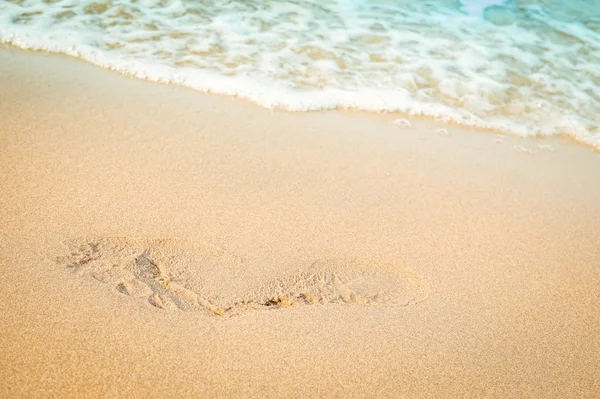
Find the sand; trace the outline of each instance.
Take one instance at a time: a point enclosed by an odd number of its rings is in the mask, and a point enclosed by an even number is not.
[[[600,157],[580,144],[561,139],[521,139],[413,118],[409,123],[392,123],[402,115],[372,115],[347,111],[303,114],[267,110],[242,101],[131,79],[69,58],[2,48],[0,54],[0,397],[458,397],[598,397],[600,386]]]

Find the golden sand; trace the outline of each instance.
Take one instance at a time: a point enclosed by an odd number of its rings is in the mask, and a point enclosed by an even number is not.
[[[296,113],[272,112],[241,101],[129,79],[71,59],[2,48],[0,60],[0,397],[442,397],[598,397],[600,386],[600,159],[592,150],[563,140],[519,139],[418,120],[394,124],[397,115],[377,116],[348,112]]]

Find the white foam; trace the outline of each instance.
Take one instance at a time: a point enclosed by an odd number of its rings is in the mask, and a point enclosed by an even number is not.
[[[395,120],[394,119],[393,124],[394,124],[401,127],[408,127],[408,128],[412,127],[412,123],[408,120],[403,118],[400,118]]]
[[[532,152],[531,150],[524,146],[520,145],[514,145],[513,147],[517,152],[525,154],[531,154]]]
[[[108,0],[98,3],[88,0],[22,0],[18,2],[0,2],[0,40],[23,48],[63,53],[85,59],[94,64],[144,79],[187,86],[200,91],[238,96],[266,107],[302,111],[342,108],[356,108],[374,112],[397,111],[410,115],[421,115],[465,125],[493,129],[520,135],[567,135],[598,148],[600,144],[600,28],[577,7],[553,9],[555,3],[531,4],[516,8],[497,1],[462,2],[464,7],[478,7],[486,11],[485,19],[466,14],[460,8],[441,2],[435,6],[430,2],[399,1],[333,0],[325,3],[307,0],[290,3],[254,0],[224,3],[216,1],[190,2],[162,0]]]
[[[555,150],[553,146],[546,144],[541,144],[537,146],[538,148],[539,149],[546,152],[554,152]]]

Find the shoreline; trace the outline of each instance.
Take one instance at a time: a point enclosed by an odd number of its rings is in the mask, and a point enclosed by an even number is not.
[[[0,49],[0,185],[0,273],[4,283],[0,295],[0,396],[169,396],[392,396],[416,397],[487,396],[582,397],[600,393],[595,365],[600,361],[600,277],[598,273],[600,230],[600,159],[590,149],[563,139],[504,137],[449,125],[447,136],[434,133],[441,125],[417,118],[409,130],[391,124],[395,116],[377,117],[366,113],[338,111],[300,114],[267,110],[247,102],[129,78],[74,59],[13,49]],[[356,272],[400,302],[366,305],[340,299],[288,307],[243,308],[233,317],[217,317],[174,294],[176,308],[162,310],[143,296],[127,295],[100,271],[105,260],[133,272],[120,258],[127,251],[163,255],[180,263],[167,264],[177,284],[217,303],[231,304],[245,296],[256,302],[278,294],[281,286],[315,288],[301,278],[319,265],[320,275],[337,277],[362,293],[369,291],[351,279]],[[70,241],[80,245],[102,243],[97,262],[77,273],[59,260],[70,254]],[[371,266],[338,266],[329,259],[368,259]],[[395,277],[405,290],[399,293],[384,282]]]
[[[396,119],[415,121],[421,121],[429,125],[452,126],[466,131],[470,131],[529,139],[557,140],[564,140],[573,142],[592,150],[600,155],[600,145],[592,144],[573,134],[542,135],[544,134],[522,135],[505,129],[494,127],[485,127],[441,119],[429,115],[419,114],[410,114],[398,111],[372,111],[351,107],[338,107],[334,109],[302,110],[295,110],[276,106],[272,107],[264,105],[259,102],[239,94],[229,94],[200,89],[182,83],[168,82],[163,79],[153,79],[142,73],[142,75],[130,72],[125,72],[115,67],[109,67],[78,56],[62,52],[49,52],[43,49],[18,46],[9,42],[0,42],[0,49],[14,50],[34,53],[42,55],[69,59],[87,64],[124,77],[143,81],[149,83],[189,90],[201,95],[215,96],[242,102],[265,109],[271,112],[296,113],[322,113],[337,112],[359,114],[363,114],[374,117],[394,118],[389,120],[392,122]]]

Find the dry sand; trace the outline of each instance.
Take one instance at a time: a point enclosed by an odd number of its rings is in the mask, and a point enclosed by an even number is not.
[[[394,117],[345,112],[301,114],[272,112],[241,101],[130,79],[74,60],[4,48],[0,52],[0,397],[234,397],[599,397],[600,386],[600,158],[590,149],[562,140],[516,139],[413,119],[411,128],[393,125]]]

